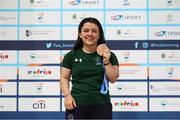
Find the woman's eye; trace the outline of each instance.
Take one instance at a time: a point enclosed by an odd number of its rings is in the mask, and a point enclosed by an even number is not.
[[[90,31],[87,29],[82,30],[85,32],[86,32]]]
[[[92,32],[97,33],[97,30],[92,30]]]

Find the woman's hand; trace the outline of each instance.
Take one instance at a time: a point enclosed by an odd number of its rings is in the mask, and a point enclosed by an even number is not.
[[[103,53],[102,55],[103,57],[103,63],[105,64],[109,64],[110,60],[111,53],[108,47],[106,45],[106,48]]]
[[[64,100],[65,108],[69,110],[73,110],[76,106],[75,100],[74,99],[71,94],[68,94],[68,95],[64,97],[65,101]]]
[[[97,53],[101,56],[103,57],[103,63],[105,64],[109,64],[110,59],[109,61],[111,54],[110,49],[108,48],[106,44],[102,44],[98,45],[97,49]]]

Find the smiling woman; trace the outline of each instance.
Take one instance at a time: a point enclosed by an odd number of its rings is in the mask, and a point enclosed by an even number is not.
[[[118,62],[117,58],[113,52],[111,52],[109,48],[105,44],[104,34],[102,27],[100,23],[97,19],[89,17],[82,20],[78,28],[78,37],[74,47],[70,52],[66,54],[64,58],[62,63],[61,70],[60,87],[64,95],[64,102],[66,110],[66,119],[70,118],[81,119],[112,119],[112,106],[109,93],[108,86],[108,82],[115,82],[119,76]],[[97,48],[99,45],[104,47],[103,48],[100,55],[97,52]],[[72,74],[72,89],[70,92],[69,83],[70,79]]]
[[[83,50],[87,52],[94,52],[95,50],[97,50],[93,48],[97,46],[97,42],[99,38],[99,30],[97,25],[96,27],[96,25],[89,22],[87,22],[87,24],[86,22],[82,28],[81,33],[80,31],[79,35],[83,42]],[[90,48],[94,51],[92,51],[88,49]]]

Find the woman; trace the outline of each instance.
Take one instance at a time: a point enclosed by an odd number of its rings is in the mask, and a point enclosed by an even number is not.
[[[110,52],[107,46],[102,52],[102,56],[99,55],[96,50],[98,45],[106,44],[105,43],[104,35],[102,27],[100,23],[97,19],[89,17],[82,20],[78,28],[78,37],[76,43],[74,47],[70,52],[66,54],[63,60],[61,68],[61,73],[60,86],[62,91],[64,95],[64,102],[66,110],[66,119],[73,119],[71,118],[80,119],[112,119],[112,105],[110,101],[110,97],[109,92],[105,93],[101,93],[104,75],[106,75],[106,77],[112,84],[116,81],[119,76],[118,62],[116,57],[114,53]],[[69,86],[69,82],[72,74],[72,89],[70,92]]]

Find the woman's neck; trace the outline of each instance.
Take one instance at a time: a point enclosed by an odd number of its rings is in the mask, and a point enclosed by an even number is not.
[[[83,46],[82,50],[86,53],[92,53],[96,51],[96,46],[88,47]]]

